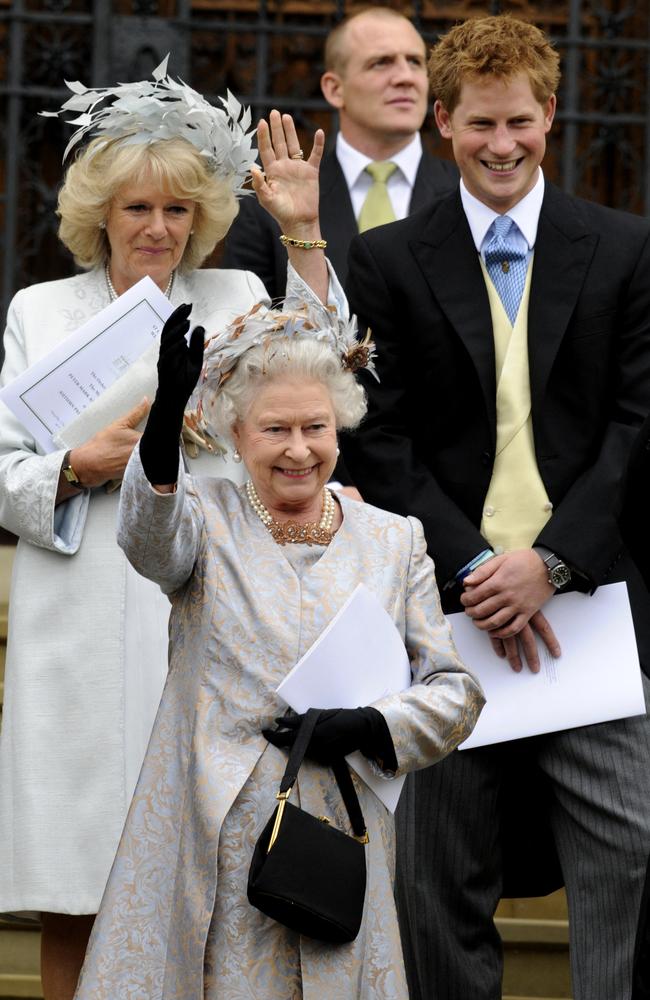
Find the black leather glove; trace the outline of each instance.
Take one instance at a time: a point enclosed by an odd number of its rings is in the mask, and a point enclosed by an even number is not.
[[[164,325],[161,336],[158,364],[158,387],[140,443],[140,452],[143,468],[149,482],[153,484],[168,484],[176,482],[178,475],[178,451],[185,407],[199,378],[203,363],[205,329],[200,325],[193,329],[188,346],[185,337],[190,328],[189,317],[192,304],[182,304],[175,309]]]
[[[306,755],[319,763],[327,765],[359,750],[368,758],[376,760],[384,770],[393,771],[397,770],[397,762],[390,732],[383,715],[377,710],[369,706],[364,708],[323,710],[314,730]],[[278,729],[262,731],[266,739],[278,748],[287,748],[292,746],[304,715],[288,714],[275,720]]]

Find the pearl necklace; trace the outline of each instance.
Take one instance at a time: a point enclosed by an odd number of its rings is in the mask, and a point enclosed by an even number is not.
[[[276,521],[260,500],[253,484],[249,479],[246,484],[246,493],[252,508],[278,544],[283,545],[287,543],[299,543],[327,545],[332,540],[333,534],[332,529],[335,511],[335,501],[329,489],[323,488],[323,501],[321,518],[319,522],[310,522],[302,524],[292,520],[282,522]]]
[[[111,302],[116,300],[118,297],[117,293],[112,283],[110,273],[108,261],[105,265],[105,276]],[[172,271],[166,288],[164,292],[164,295],[169,298],[173,284],[175,272]]]

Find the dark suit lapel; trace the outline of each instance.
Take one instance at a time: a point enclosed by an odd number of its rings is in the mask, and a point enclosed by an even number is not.
[[[358,231],[349,192],[345,178],[335,153],[333,150],[325,154],[322,161],[320,173],[320,212],[323,234],[328,243],[327,255],[343,285],[347,274],[347,258],[350,243]]]
[[[496,392],[494,342],[489,302],[479,260],[458,192],[457,193],[440,201],[431,214],[422,239],[412,242],[410,246],[437,303],[464,344],[478,375],[493,436],[496,437]]]
[[[584,282],[585,276],[598,241],[598,236],[589,232],[572,199],[547,182],[539,223],[535,248],[528,316],[529,367],[533,410],[541,406],[546,385],[554,362]]]
[[[458,173],[455,165],[434,157],[424,149],[422,154],[416,175],[409,207],[409,214],[424,208],[435,200],[452,192],[458,185]]]

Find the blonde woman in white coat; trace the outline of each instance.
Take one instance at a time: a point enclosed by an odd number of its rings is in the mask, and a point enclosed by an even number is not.
[[[145,400],[71,451],[43,454],[31,436],[5,408],[0,416],[0,523],[19,537],[12,583],[3,727],[0,739],[0,911],[42,914],[42,979],[46,1000],[68,1000],[73,994],[91,926],[99,904],[146,747],[166,673],[168,603],[155,586],[134,574],[114,541],[117,495],[104,489],[107,482],[121,477],[150,404]],[[60,237],[86,273],[24,289],[11,302],[5,335],[6,357],[0,381],[4,386],[146,274],[174,303],[193,302],[193,319],[213,331],[267,296],[261,283],[251,272],[196,270],[227,231],[237,211],[236,200],[255,156],[231,98],[225,110],[213,108],[191,89],[168,79],[163,65],[152,83],[139,82],[137,115],[114,105],[81,132],[97,135],[70,166],[59,197]],[[291,117],[275,112],[257,128],[264,174],[256,170],[253,182],[258,198],[297,242],[318,240],[318,171],[324,136],[317,132],[311,156],[303,161]],[[297,246],[289,249],[289,295],[345,303],[338,284],[331,279],[322,249]],[[203,451],[197,460],[215,475],[239,476],[239,466]]]

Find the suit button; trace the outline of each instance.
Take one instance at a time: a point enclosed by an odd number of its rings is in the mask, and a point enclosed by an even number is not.
[[[484,514],[486,517],[490,517],[494,515],[496,509],[492,506],[486,506],[484,510]]]
[[[489,451],[484,451],[481,456],[481,462],[484,467],[490,466],[492,462],[492,457]]]

